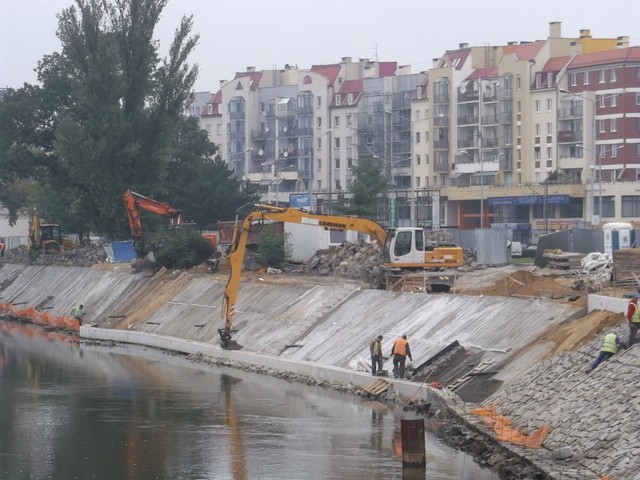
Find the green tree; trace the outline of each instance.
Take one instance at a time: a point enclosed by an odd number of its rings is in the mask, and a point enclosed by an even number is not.
[[[170,191],[168,192],[167,201],[183,211],[188,221],[194,221],[201,229],[217,229],[217,220],[234,220],[237,208],[248,203],[258,203],[259,195],[255,186],[247,182],[242,183],[235,177],[234,173],[218,155],[212,158],[217,151],[217,147],[209,142],[205,131],[199,128],[196,120],[192,118],[182,122],[178,137],[178,153],[169,164],[169,177],[173,179]]]
[[[340,213],[348,215],[353,215],[361,217],[375,217],[377,209],[377,199],[380,194],[386,192],[390,187],[384,177],[382,169],[377,158],[369,157],[364,157],[359,160],[359,164],[352,169],[356,179],[352,183],[349,189],[351,196],[348,204],[341,205],[337,208]]]
[[[258,247],[258,251],[260,262],[263,267],[283,268],[287,255],[289,254],[285,234],[277,232],[273,225],[265,225],[261,231],[259,236],[260,240]]]

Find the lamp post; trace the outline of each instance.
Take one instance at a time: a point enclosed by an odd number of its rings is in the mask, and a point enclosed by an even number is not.
[[[410,131],[410,152],[411,156],[407,158],[410,160],[410,195],[409,199],[410,203],[410,221],[412,226],[416,225],[417,212],[416,203],[416,186],[414,185],[415,179],[415,167],[414,162],[415,150],[413,147],[415,141],[414,124],[416,123],[444,117],[443,113],[433,116],[428,116],[416,120],[412,120],[409,118],[401,115],[391,110],[385,110],[385,113],[396,116],[397,117],[409,121]],[[392,164],[406,160],[407,159],[401,159],[403,160],[392,161]]]
[[[332,161],[332,147],[333,149],[332,140],[332,130],[333,129],[329,128],[326,133],[328,136],[328,184],[329,182],[328,189],[329,187],[328,196],[328,213],[331,214],[332,210],[332,168],[333,170]]]
[[[479,158],[480,166],[480,228],[484,230],[484,167],[484,161],[491,158],[496,160],[500,157],[505,155],[503,151],[499,153],[485,158]],[[459,150],[457,154],[472,156],[465,150]]]
[[[591,143],[592,148],[591,163],[589,171],[589,181],[590,185],[589,192],[589,202],[590,224],[594,224],[594,216],[593,212],[594,208],[594,178],[596,161],[595,157],[596,143],[596,107],[595,100],[589,98],[584,94],[582,94],[571,92],[565,89],[559,89],[559,92],[572,96],[578,97],[588,101],[591,103],[592,110],[591,115]]]

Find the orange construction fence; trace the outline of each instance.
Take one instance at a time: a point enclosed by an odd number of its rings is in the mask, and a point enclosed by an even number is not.
[[[498,441],[507,442],[521,445],[527,448],[539,449],[551,430],[550,425],[545,425],[540,428],[531,434],[527,435],[512,427],[512,420],[504,416],[497,413],[497,404],[492,404],[491,406],[472,410],[470,414],[481,416],[484,422],[488,424],[494,431]]]
[[[10,316],[17,318],[29,319],[33,323],[40,325],[72,330],[79,330],[79,323],[76,319],[65,316],[56,316],[46,312],[39,311],[33,307],[23,308],[19,308],[14,305],[6,303],[0,303],[0,311],[5,312]]]

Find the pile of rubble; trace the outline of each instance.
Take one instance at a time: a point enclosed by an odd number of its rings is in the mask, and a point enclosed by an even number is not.
[[[5,252],[4,257],[0,258],[0,262],[17,264],[21,263],[35,265],[44,265],[88,267],[101,262],[105,262],[107,257],[103,244],[91,244],[90,245],[54,253],[43,253],[37,254],[28,250],[26,246],[22,245]]]
[[[345,242],[339,246],[317,251],[306,265],[302,266],[297,272],[301,273],[317,275],[338,275],[362,281],[368,282],[369,278],[369,272],[375,267],[382,265],[383,261],[382,248],[375,242],[367,243],[363,240],[359,240],[355,243],[349,242]]]

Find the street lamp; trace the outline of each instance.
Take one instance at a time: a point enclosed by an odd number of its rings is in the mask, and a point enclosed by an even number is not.
[[[613,145],[612,147],[600,151],[599,155],[597,157],[598,181],[598,207],[599,205],[598,214],[601,219],[603,216],[603,209],[602,190],[603,192],[602,183],[602,159],[607,153],[611,153],[613,150]],[[625,145],[616,145],[616,150],[623,149]],[[588,150],[578,143],[577,146],[584,150]],[[592,155],[596,155],[595,151]]]
[[[412,120],[391,110],[385,110],[385,113],[396,116],[409,122],[410,130],[410,152],[411,156],[407,158],[410,159],[410,190],[411,190],[409,199],[410,201],[410,221],[412,226],[416,226],[416,220],[417,216],[416,209],[416,186],[414,185],[415,179],[415,168],[414,164],[415,150],[413,147],[415,141],[414,124],[420,122],[431,120],[437,118],[442,118],[446,115],[442,113],[434,116],[428,116],[416,120]],[[392,164],[407,160],[408,159],[402,159],[395,161],[392,160]]]
[[[592,107],[591,120],[591,145],[592,147],[591,164],[589,171],[589,181],[590,185],[589,194],[589,202],[590,224],[593,224],[594,220],[593,210],[594,202],[594,173],[596,161],[595,160],[596,136],[596,122],[595,118],[596,114],[596,105],[594,100],[582,94],[571,92],[565,89],[559,89],[559,92],[572,96],[581,98],[590,102]]]
[[[480,228],[484,230],[484,180],[484,164],[485,160],[490,159],[494,159],[496,160],[500,157],[505,155],[503,151],[499,153],[485,158],[479,158],[480,166]],[[456,152],[459,154],[471,156],[466,150],[460,150]]]

